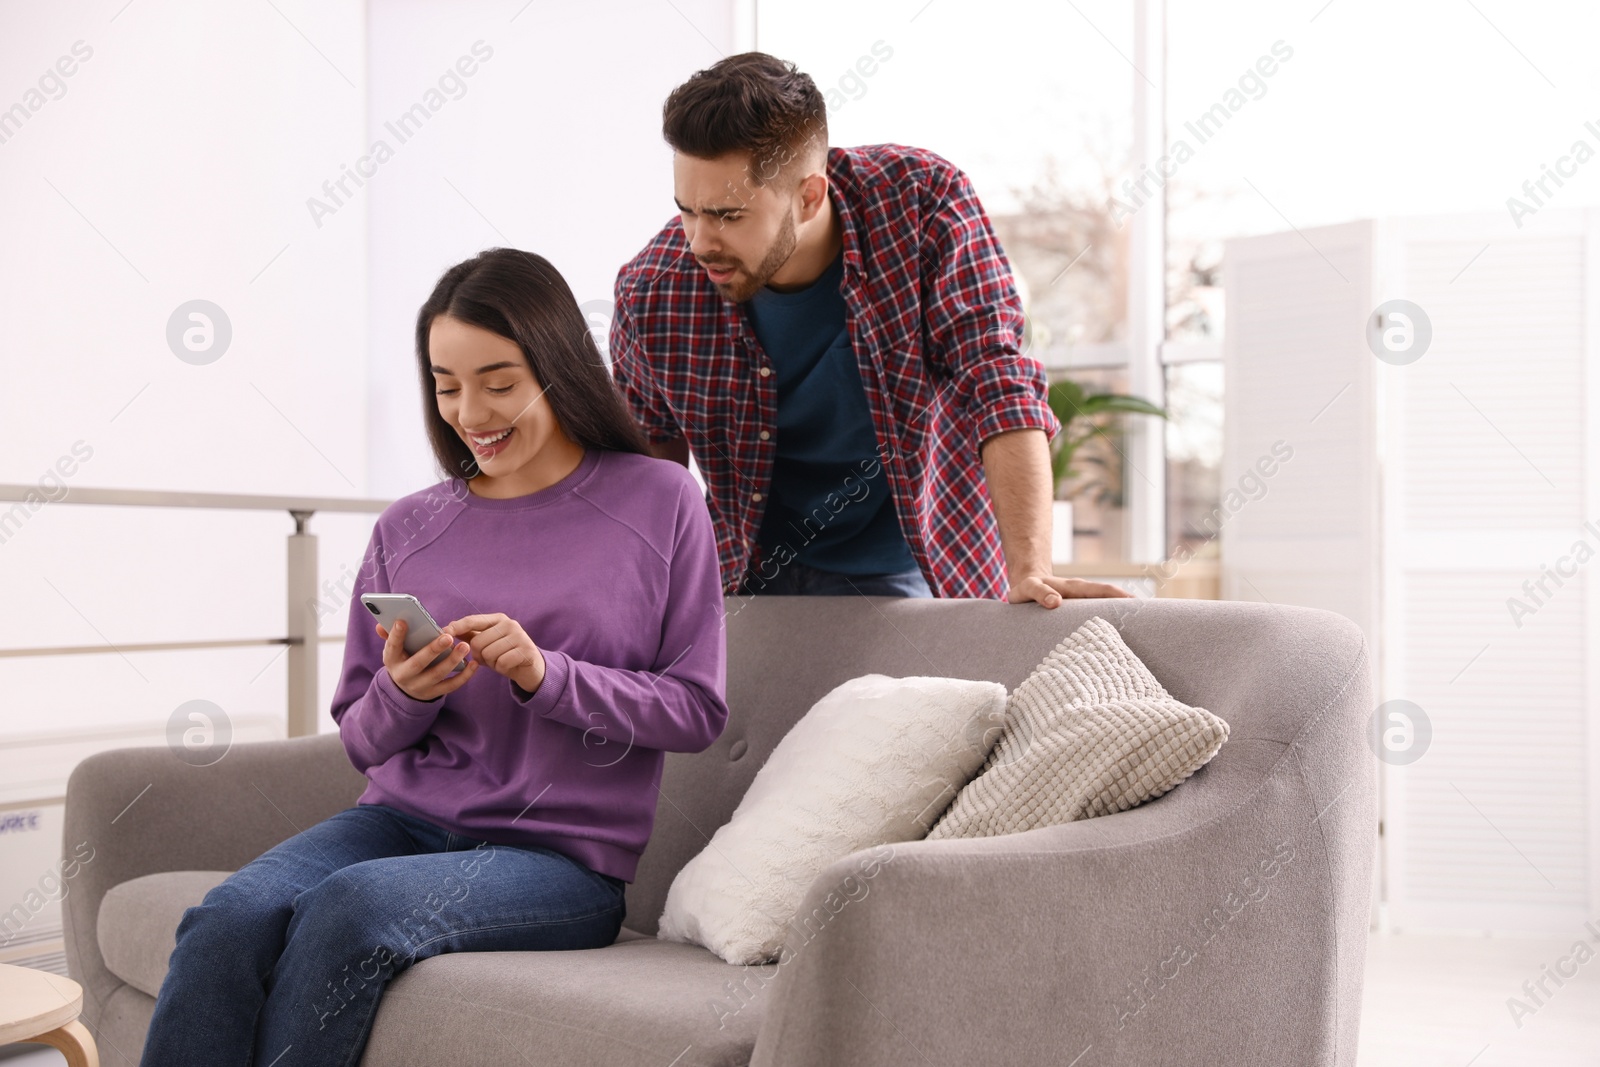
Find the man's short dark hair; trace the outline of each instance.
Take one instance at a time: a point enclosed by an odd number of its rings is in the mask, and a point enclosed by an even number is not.
[[[762,185],[791,170],[790,162],[811,157],[819,145],[825,154],[827,143],[826,103],[811,77],[797,70],[794,64],[759,51],[732,55],[695,74],[671,92],[663,106],[663,131],[666,142],[677,152],[702,159],[714,159],[734,151],[748,151],[751,155],[750,171],[753,184]]]

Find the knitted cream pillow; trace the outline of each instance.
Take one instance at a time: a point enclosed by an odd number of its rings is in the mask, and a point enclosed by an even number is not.
[[[1228,724],[1210,712],[1178,702],[1168,694],[1105,619],[1094,616],[1063,640],[1010,696],[1005,729],[977,777],[965,786],[926,837],[933,839],[998,835],[1117,812],[1164,794],[1190,776],[1214,756],[1228,736]]]
[[[935,677],[892,678],[871,673],[845,682],[818,700],[778,743],[726,824],[716,830],[705,848],[682,868],[670,886],[658,932],[660,939],[701,944],[731,964],[757,964],[778,957],[808,889],[827,865],[858,850],[922,838],[953,795],[977,772],[1005,724],[1006,690],[1000,683]]]

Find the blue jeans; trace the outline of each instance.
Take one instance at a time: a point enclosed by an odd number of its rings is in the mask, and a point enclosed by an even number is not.
[[[151,1067],[296,1067],[359,1064],[385,986],[396,974],[421,960],[447,952],[583,949],[610,945],[625,919],[624,883],[547,848],[497,845],[460,836],[387,805],[357,804],[282,842],[228,877],[183,914],[140,1062]]]
[[[818,569],[792,560],[779,568],[773,577],[769,578],[756,571],[748,573],[739,591],[741,595],[763,594],[784,595],[851,595],[917,597],[933,597],[931,589],[918,568],[886,574],[852,575]]]

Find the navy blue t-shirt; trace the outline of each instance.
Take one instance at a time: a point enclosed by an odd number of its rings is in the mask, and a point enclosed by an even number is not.
[[[777,453],[767,505],[758,537],[764,558],[770,558],[784,544],[801,563],[824,570],[854,575],[902,572],[918,566],[904,538],[881,461],[860,372],[846,326],[846,305],[840,290],[843,271],[842,253],[814,283],[801,291],[782,293],[763,287],[746,304],[749,320],[775,371],[778,405],[775,438]]]

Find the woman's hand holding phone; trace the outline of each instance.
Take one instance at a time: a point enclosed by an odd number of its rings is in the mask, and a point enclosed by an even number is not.
[[[468,661],[459,674],[453,674],[473,648],[464,642],[456,645],[450,655],[433,666],[428,666],[434,658],[449,649],[454,639],[451,627],[443,627],[440,636],[413,655],[406,655],[403,645],[407,624],[404,619],[398,619],[393,630],[386,630],[382,624],[376,624],[377,633],[384,638],[383,663],[397,687],[413,699],[430,701],[457,690],[472,677],[479,665],[477,660]]]

